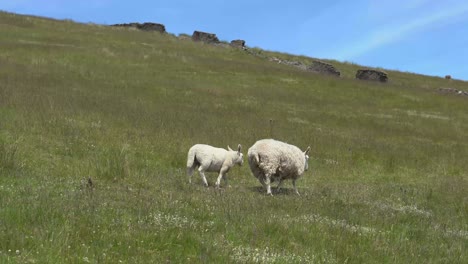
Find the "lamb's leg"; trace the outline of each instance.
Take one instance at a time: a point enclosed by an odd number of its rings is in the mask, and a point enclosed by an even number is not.
[[[293,179],[292,183],[293,183],[294,190],[297,195],[301,195],[300,194],[297,189],[296,184],[296,180]]]
[[[204,173],[205,169],[204,170],[203,166],[200,166],[198,170],[203,182],[206,187],[208,187],[208,183],[206,179],[206,177]]]
[[[220,172],[216,182],[216,188],[219,188],[220,186],[221,177],[222,179],[223,177],[223,173]]]
[[[226,170],[225,168],[221,168],[219,175],[216,182],[216,187],[219,188],[220,186],[220,182],[223,177],[226,182],[227,184],[226,174]]]
[[[194,172],[193,167],[188,167],[187,170],[188,179],[190,184],[192,183],[192,179],[193,173]]]

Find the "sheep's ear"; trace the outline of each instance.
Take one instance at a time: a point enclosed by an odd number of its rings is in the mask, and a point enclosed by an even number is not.
[[[241,150],[241,144],[239,144],[238,147],[238,151],[240,154]]]
[[[228,144],[227,148],[229,151],[233,151],[232,150]]]
[[[305,150],[304,154],[307,155],[308,154],[310,150],[310,146],[307,146],[309,147]]]

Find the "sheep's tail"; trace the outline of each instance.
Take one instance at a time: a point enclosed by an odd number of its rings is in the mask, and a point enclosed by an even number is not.
[[[187,162],[187,173],[190,177],[193,173],[193,172],[198,165],[199,167],[199,162],[197,161],[196,152],[194,149],[190,149],[188,153]]]

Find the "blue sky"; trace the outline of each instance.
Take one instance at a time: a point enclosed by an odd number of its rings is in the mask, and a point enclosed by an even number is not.
[[[101,24],[108,24],[132,22],[154,22],[164,24],[169,33],[178,34],[182,33],[191,34],[195,30],[216,33],[220,40],[245,39],[248,47],[259,47],[264,49],[298,55],[352,62],[364,65],[437,76],[449,74],[454,78],[468,80],[468,48],[468,1],[464,0],[325,0],[284,1],[248,0],[227,1],[141,0],[127,1],[105,0],[5,0],[0,2],[0,10],[23,14],[28,14],[63,19],[71,19],[78,22],[91,22]]]

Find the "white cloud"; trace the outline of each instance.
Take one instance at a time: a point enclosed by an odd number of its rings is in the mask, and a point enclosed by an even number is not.
[[[340,60],[348,60],[353,59],[370,51],[388,44],[399,41],[406,37],[412,33],[423,31],[429,29],[435,25],[435,24],[457,19],[468,12],[468,4],[464,4],[462,5],[447,5],[447,7],[430,13],[421,15],[411,19],[402,20],[399,24],[385,27],[376,28],[369,34],[355,43],[347,46],[341,51],[334,55],[334,57]],[[413,3],[419,5],[424,4],[424,0],[416,1]]]

